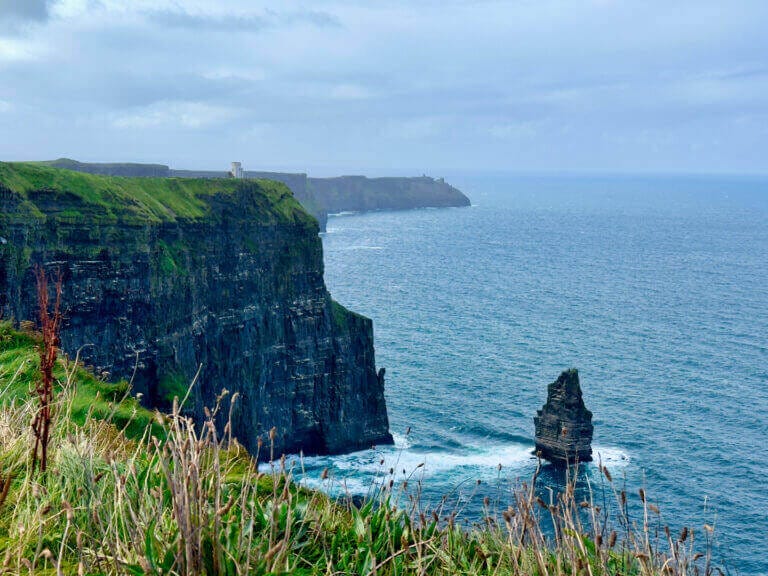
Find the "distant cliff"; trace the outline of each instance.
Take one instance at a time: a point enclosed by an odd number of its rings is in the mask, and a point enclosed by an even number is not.
[[[314,178],[302,173],[292,173],[257,171],[245,171],[246,178],[255,179],[262,178],[284,183],[311,214],[318,219],[321,229],[324,230],[328,214],[349,211],[396,210],[431,207],[458,207],[470,205],[470,200],[460,191],[443,180],[425,176],[417,177],[394,177],[368,178],[364,176],[344,176],[332,178]],[[225,171],[176,170],[163,165],[145,164],[115,164],[81,163],[67,158],[43,163],[50,166],[96,174],[145,177],[218,178],[227,178],[230,174]]]
[[[363,176],[346,176],[331,178],[314,178],[301,174],[247,171],[245,177],[270,179],[284,183],[293,191],[296,197],[318,220],[323,230],[329,213],[374,211],[379,210],[400,210],[431,207],[458,207],[470,205],[470,200],[460,191],[443,180],[425,176],[417,177],[393,177],[371,178]]]
[[[442,179],[436,179],[425,176],[412,178],[396,177],[369,178],[362,176],[343,176],[335,178],[309,178],[309,189],[329,212],[409,209],[425,207],[439,207],[470,206],[470,200],[456,188],[448,184]]]
[[[63,273],[65,323],[62,333],[63,348],[72,356],[80,349],[82,360],[115,377],[130,378],[136,368],[135,388],[150,406],[166,406],[174,395],[182,395],[200,367],[200,375],[190,398],[189,410],[199,417],[224,389],[240,394],[233,410],[234,433],[252,453],[273,425],[277,430],[275,452],[336,453],[390,442],[382,379],[376,374],[371,320],[349,311],[332,300],[324,284],[322,250],[317,224],[299,205],[284,185],[270,181],[100,177],[35,165],[0,163],[0,310],[4,318],[35,319],[36,313],[33,267],[38,264]]]
[[[168,177],[170,174],[169,166],[158,164],[124,163],[83,163],[75,160],[64,158],[58,160],[41,162],[38,164],[59,168],[88,173],[99,175],[133,177]]]

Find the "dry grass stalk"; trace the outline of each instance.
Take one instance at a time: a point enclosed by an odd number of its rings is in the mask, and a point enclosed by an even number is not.
[[[49,311],[49,299],[47,277],[46,272],[42,266],[38,266],[36,270],[40,328],[42,339],[39,347],[40,365],[40,379],[34,391],[39,403],[39,408],[31,424],[35,440],[32,452],[32,466],[33,470],[39,462],[41,472],[45,472],[47,468],[53,397],[53,372],[60,344],[59,337],[62,316],[60,310],[62,290],[62,278],[60,272],[55,287],[56,296],[52,312]]]

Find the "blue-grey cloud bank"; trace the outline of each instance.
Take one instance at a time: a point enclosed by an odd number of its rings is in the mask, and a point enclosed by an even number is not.
[[[218,168],[239,159],[249,168],[309,170],[317,174],[350,172],[391,173],[479,170],[768,173],[768,34],[768,1],[535,0],[497,1],[470,0],[363,2],[351,0],[291,2],[172,0],[0,0],[0,160],[45,159],[66,156],[92,161],[147,161],[168,163],[181,168]]]

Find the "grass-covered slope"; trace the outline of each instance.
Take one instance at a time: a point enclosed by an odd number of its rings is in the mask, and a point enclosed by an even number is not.
[[[153,426],[154,414],[145,408],[130,394],[129,384],[126,380],[115,383],[97,377],[80,363],[76,363],[60,361],[53,372],[57,385],[57,394],[67,391],[68,403],[66,407],[67,417],[76,425],[83,425],[89,417],[101,420],[109,420],[131,437],[141,437],[147,428]],[[10,322],[0,322],[0,409],[12,409],[27,402],[39,378],[39,355],[40,337],[33,332],[23,332],[13,329]]]
[[[356,508],[297,486],[279,461],[260,472],[253,459],[226,434],[220,438],[210,422],[198,427],[177,413],[167,416],[150,414],[125,394],[125,384],[108,384],[72,362],[60,361],[55,374],[58,382],[48,472],[32,471],[29,460],[30,438],[29,422],[37,407],[28,392],[36,380],[37,337],[0,325],[0,574],[144,574],[167,575],[218,574],[435,575],[655,575],[712,573],[707,556],[695,560],[691,531],[679,536],[665,532],[652,503],[645,506],[645,520],[639,527],[616,520],[617,540],[611,519],[589,502],[576,502],[571,488],[547,504],[536,497],[533,488],[523,486],[508,495],[509,507],[499,514],[489,509],[486,523],[467,530],[450,510],[425,508],[419,499],[419,480],[408,486],[391,482],[385,470],[376,496]],[[545,537],[544,523],[555,525],[554,537]],[[335,480],[324,478],[329,488]]]
[[[85,163],[67,158],[60,158],[56,160],[35,162],[39,164],[52,167],[96,174],[132,177],[166,177],[170,176],[170,169],[167,165],[155,164],[131,163]]]
[[[57,216],[75,218],[82,215],[85,210],[90,220],[122,220],[152,222],[203,219],[210,214],[211,203],[217,195],[250,194],[249,210],[263,222],[311,222],[312,218],[302,208],[285,185],[270,180],[196,179],[172,178],[130,178],[96,175],[55,168],[35,163],[0,163],[0,193],[4,188],[21,196],[16,212],[35,217],[43,217],[44,212],[50,214],[52,205]],[[48,209],[40,210],[43,202]]]

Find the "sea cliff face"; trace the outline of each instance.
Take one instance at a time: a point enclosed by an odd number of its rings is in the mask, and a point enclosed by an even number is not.
[[[66,352],[115,377],[134,378],[134,388],[150,406],[167,406],[175,394],[181,396],[200,370],[188,402],[189,411],[198,416],[227,388],[223,417],[229,413],[228,400],[238,393],[231,411],[234,435],[254,454],[259,440],[276,427],[274,452],[337,453],[391,442],[381,379],[376,374],[371,320],[350,312],[332,300],[324,284],[322,254],[317,222],[302,209],[284,185],[261,181],[107,178],[29,165],[0,163],[0,308],[5,318],[35,319],[36,307],[33,267],[38,264],[63,273],[65,322],[61,339]],[[270,456],[263,448],[260,457]]]
[[[427,176],[415,177],[392,177],[370,178],[362,176],[344,176],[333,178],[309,178],[308,185],[309,192],[330,214],[345,211],[397,210],[430,207],[457,207],[470,205],[469,199],[456,188],[445,182],[442,178],[436,179]]]
[[[310,177],[302,173],[262,172],[246,171],[244,177],[249,178],[272,180],[283,183],[290,188],[299,202],[318,220],[321,230],[325,230],[328,214],[344,212],[360,212],[384,210],[404,210],[422,208],[462,207],[471,205],[469,198],[441,178],[437,179],[426,176],[414,177],[390,177],[370,178],[363,176],[346,176],[327,178]],[[228,177],[226,172],[169,170],[170,175],[188,177],[221,178]]]
[[[443,180],[425,176],[417,177],[393,177],[371,178],[363,176],[344,176],[332,178],[314,178],[302,173],[255,171],[245,171],[245,178],[273,180],[285,184],[304,207],[318,220],[321,230],[325,230],[328,214],[347,211],[398,210],[433,207],[461,207],[470,205],[470,200],[460,191]],[[209,179],[230,177],[227,171],[177,170],[164,165],[125,163],[82,163],[67,158],[41,163],[49,166],[87,173],[120,176],[202,178]]]

